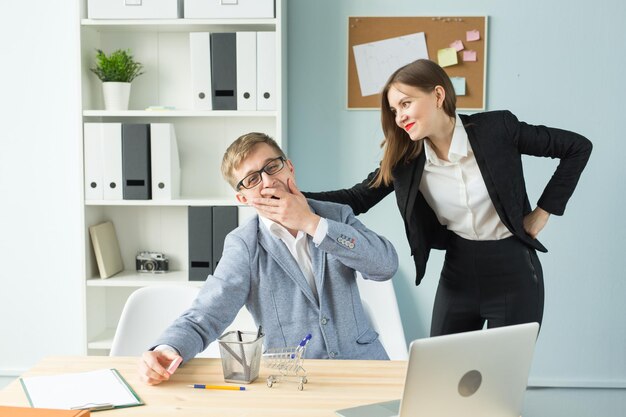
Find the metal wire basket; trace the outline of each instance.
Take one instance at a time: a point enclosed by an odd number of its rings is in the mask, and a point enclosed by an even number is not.
[[[307,381],[307,375],[306,371],[302,366],[303,358],[307,344],[311,338],[311,334],[308,334],[300,343],[299,345],[294,347],[276,348],[269,349],[263,355],[266,367],[278,370],[279,374],[273,374],[268,376],[267,381],[267,386],[271,388],[274,384],[279,382],[283,379],[295,379],[298,383],[298,390],[302,391]]]

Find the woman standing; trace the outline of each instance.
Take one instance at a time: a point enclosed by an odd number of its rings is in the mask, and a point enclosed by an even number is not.
[[[546,224],[550,214],[562,215],[591,153],[591,141],[573,132],[520,122],[509,110],[463,115],[456,114],[456,96],[450,79],[441,67],[429,60],[418,60],[399,69],[390,77],[382,92],[381,116],[384,135],[384,152],[380,167],[359,184],[349,189],[319,193],[305,193],[310,198],[350,204],[356,214],[364,213],[394,190],[416,267],[416,286],[422,279],[431,248],[447,250],[434,305],[431,336],[481,329],[487,320],[489,328],[542,320],[544,292],[542,270],[536,251],[548,252],[536,238]],[[560,159],[560,163],[543,191],[536,208],[532,211],[526,192],[521,159],[522,154]]]

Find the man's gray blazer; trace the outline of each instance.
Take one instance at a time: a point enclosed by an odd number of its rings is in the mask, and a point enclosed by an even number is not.
[[[319,304],[297,263],[283,242],[277,238],[255,217],[229,234],[225,240],[222,257],[213,275],[209,275],[193,305],[166,330],[155,345],[166,344],[177,349],[185,361],[191,359],[222,334],[226,327],[233,321],[241,307],[245,305],[258,325],[262,325],[265,335],[264,348],[296,346],[309,332],[312,336],[304,355],[308,358],[363,359],[389,359],[378,338],[378,334],[372,329],[362,306],[354,272],[359,271],[365,279],[380,281],[389,280],[395,273],[398,266],[397,254],[391,243],[365,227],[354,215],[349,206],[309,200],[310,207],[328,222],[328,233],[318,247],[309,238],[309,248],[318,291]]]

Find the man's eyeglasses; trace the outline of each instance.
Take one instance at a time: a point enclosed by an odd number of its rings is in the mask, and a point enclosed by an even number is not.
[[[274,175],[281,171],[284,168],[286,159],[280,156],[271,160],[259,170],[249,174],[240,181],[237,185],[236,189],[238,190],[242,187],[246,189],[251,189],[259,185],[262,181],[262,173],[266,173],[268,175]]]

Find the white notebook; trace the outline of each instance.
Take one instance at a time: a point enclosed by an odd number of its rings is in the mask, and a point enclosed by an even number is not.
[[[19,378],[22,386],[32,407],[58,409],[81,409],[98,410],[143,405],[142,401],[122,377],[116,369],[103,369],[88,372]]]

